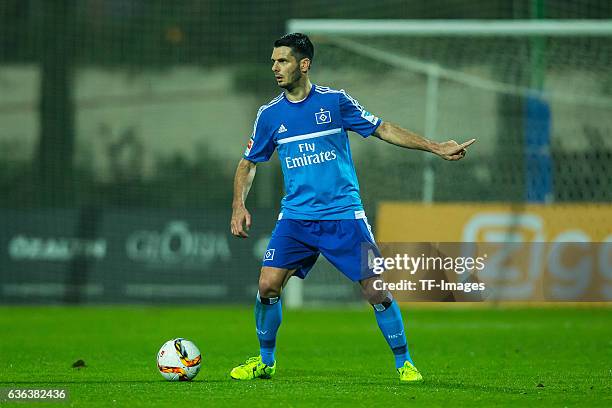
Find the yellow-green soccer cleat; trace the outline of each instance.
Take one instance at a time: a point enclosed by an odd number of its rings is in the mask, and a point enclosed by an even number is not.
[[[247,359],[245,363],[233,368],[230,374],[231,378],[239,380],[251,380],[256,378],[269,379],[274,376],[276,369],[276,362],[271,366],[264,364],[260,355],[258,356]]]
[[[400,378],[400,382],[415,382],[422,381],[423,377],[416,367],[410,363],[411,362],[406,361],[403,366],[397,369]]]

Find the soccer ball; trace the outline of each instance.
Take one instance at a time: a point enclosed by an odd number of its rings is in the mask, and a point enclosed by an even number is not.
[[[201,366],[201,353],[195,344],[188,340],[181,338],[170,340],[163,344],[157,355],[157,363],[159,371],[164,378],[169,381],[189,381],[196,377],[200,370]]]

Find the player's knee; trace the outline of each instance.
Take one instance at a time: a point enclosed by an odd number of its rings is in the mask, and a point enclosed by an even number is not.
[[[261,274],[259,281],[259,288],[258,288],[260,296],[268,298],[280,296],[281,289],[282,285],[282,280],[280,280],[275,277],[266,275],[267,274]]]
[[[370,284],[368,285],[362,286],[361,290],[363,298],[371,304],[377,304],[382,303],[386,299],[390,297],[389,291],[385,290],[379,290],[374,287],[375,286]]]

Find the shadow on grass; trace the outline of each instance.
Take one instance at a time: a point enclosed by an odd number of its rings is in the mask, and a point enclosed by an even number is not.
[[[468,391],[472,392],[476,391],[486,393],[520,394],[525,393],[535,392],[536,388],[530,389],[523,387],[496,386],[488,385],[483,385],[464,383],[437,381],[426,381],[419,384],[413,384],[421,389],[425,389],[429,390],[434,389]]]
[[[392,374],[388,376],[379,376],[368,378],[361,377],[357,378],[354,377],[347,381],[348,376],[337,371],[330,373],[324,373],[321,376],[313,377],[311,372],[304,371],[299,374],[294,372],[286,377],[285,380],[294,380],[304,384],[308,383],[317,384],[321,384],[321,377],[325,377],[330,386],[341,387],[345,386],[390,387],[395,387],[408,390],[421,391],[443,390],[448,391],[475,392],[484,393],[515,394],[528,394],[536,392],[536,388],[509,386],[499,386],[493,385],[446,381],[427,379],[423,382],[411,383],[400,383],[396,376]],[[544,390],[543,387],[537,390]]]

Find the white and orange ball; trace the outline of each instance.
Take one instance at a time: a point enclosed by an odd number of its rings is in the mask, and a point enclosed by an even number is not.
[[[189,381],[196,377],[200,370],[201,366],[201,355],[200,351],[194,343],[188,340],[181,338],[170,340],[163,344],[157,355],[157,363],[159,371],[164,378],[169,381]]]

